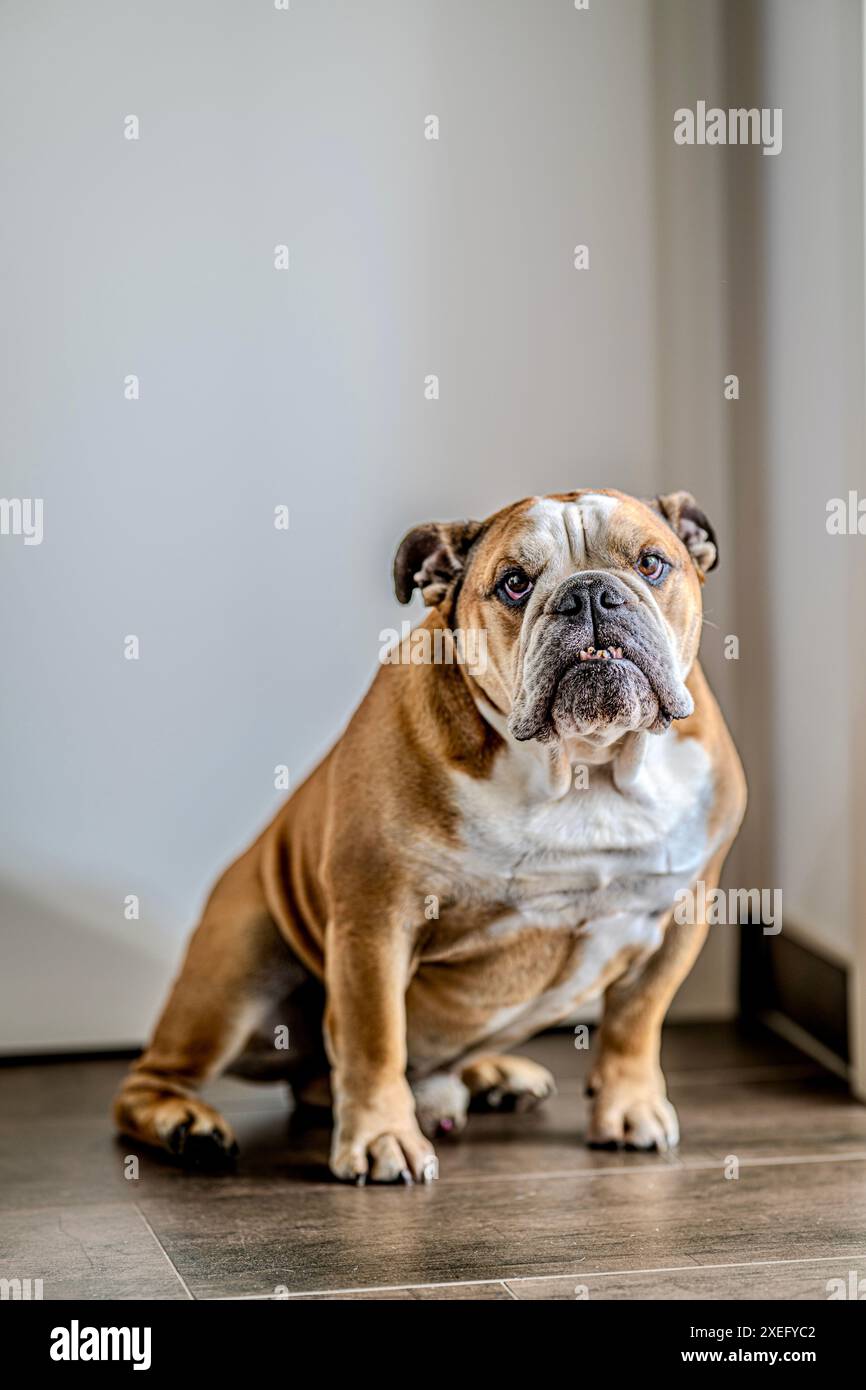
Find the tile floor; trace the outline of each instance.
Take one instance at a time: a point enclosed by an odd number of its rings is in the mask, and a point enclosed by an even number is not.
[[[852,1101],[841,1083],[771,1036],[747,1039],[730,1025],[671,1026],[665,1036],[665,1067],[684,1133],[681,1149],[672,1156],[587,1151],[580,1139],[585,1113],[581,1079],[587,1060],[564,1032],[541,1037],[524,1050],[555,1071],[560,1093],[535,1115],[473,1115],[464,1137],[439,1144],[441,1177],[431,1187],[350,1189],[330,1181],[324,1166],[328,1135],[323,1129],[292,1129],[284,1090],[224,1079],[208,1091],[237,1129],[243,1153],[236,1175],[189,1174],[142,1151],[137,1179],[123,1176],[132,1145],[111,1136],[108,1103],[125,1064],[114,1059],[0,1067],[0,1277],[42,1278],[45,1298],[109,1299],[334,1298],[419,1299],[826,1299],[828,1279],[866,1278],[866,1108]],[[739,1177],[725,1177],[729,1155],[739,1162]]]

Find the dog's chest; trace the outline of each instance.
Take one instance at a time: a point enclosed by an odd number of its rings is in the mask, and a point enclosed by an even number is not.
[[[693,739],[675,741],[660,749],[652,746],[668,740],[652,740],[638,783],[628,793],[617,789],[609,767],[579,769],[567,793],[552,799],[527,786],[522,770],[505,766],[487,782],[461,786],[461,846],[453,863],[464,897],[490,908],[499,903],[507,916],[538,926],[574,925],[617,914],[653,915],[670,909],[678,890],[691,884],[712,852],[707,824],[712,785],[710,764],[701,745]]]
[[[586,785],[578,777],[569,791],[557,798],[528,793],[521,769],[504,768],[485,783],[462,778],[459,792],[461,813],[460,846],[438,857],[435,879],[446,897],[440,917],[428,933],[419,969],[408,996],[410,1054],[416,1067],[428,1067],[468,1047],[506,1047],[569,1016],[581,1002],[595,997],[624,972],[639,968],[663,941],[663,915],[671,909],[678,888],[690,886],[711,854],[708,821],[712,798],[712,772],[706,754],[695,740],[682,740],[662,752],[650,747],[641,779],[629,795],[617,789],[608,769],[590,769]]]

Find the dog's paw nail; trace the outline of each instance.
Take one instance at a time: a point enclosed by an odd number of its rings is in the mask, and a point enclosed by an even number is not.
[[[168,1141],[169,1149],[174,1155],[179,1156],[184,1153],[192,1122],[191,1115],[187,1120],[177,1125],[170,1133]]]
[[[404,1168],[400,1174],[401,1181],[406,1185],[413,1185],[413,1178],[411,1173],[408,1168]]]
[[[234,1164],[235,1155],[239,1152],[236,1143],[228,1148],[225,1134],[218,1130],[207,1133],[191,1133],[186,1136],[183,1147],[182,1155],[185,1166],[196,1169],[217,1172],[231,1168]]]
[[[355,1183],[356,1187],[365,1187],[367,1180],[367,1175],[363,1173],[357,1175],[355,1179]]]
[[[438,1178],[439,1171],[438,1166],[438,1161],[435,1157],[431,1157],[425,1162],[422,1174],[424,1183],[430,1183]]]

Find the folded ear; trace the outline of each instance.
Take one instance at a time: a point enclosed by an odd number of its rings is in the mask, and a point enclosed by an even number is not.
[[[712,525],[691,494],[684,490],[654,498],[654,505],[678,536],[691,555],[701,579],[718,564],[718,544]]]
[[[416,586],[420,590],[426,606],[438,606],[448,595],[454,582],[463,569],[467,554],[473,542],[482,530],[482,522],[429,523],[416,527],[409,531],[400,544],[394,562],[394,581],[397,598],[403,604],[408,603]]]

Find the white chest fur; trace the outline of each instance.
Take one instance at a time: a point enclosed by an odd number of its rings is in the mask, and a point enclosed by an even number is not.
[[[678,888],[691,886],[714,851],[708,831],[714,779],[709,758],[699,741],[672,734],[645,737],[636,777],[615,777],[612,765],[589,766],[586,776],[553,783],[549,754],[538,745],[509,745],[497,759],[491,777],[482,780],[455,772],[454,789],[461,815],[459,846],[439,855],[436,874],[452,900],[460,930],[455,937],[443,912],[444,933],[432,937],[434,959],[449,961],[454,971],[448,988],[460,998],[460,963],[486,962],[485,970],[470,969],[465,988],[470,1028],[462,1043],[467,1055],[511,1046],[574,1013],[623,971],[638,971],[663,942],[663,915],[672,908]],[[421,1028],[413,1034],[413,1064],[427,1069],[442,1062],[439,1025],[428,1037]],[[496,971],[491,962],[500,949],[520,965],[514,970]],[[538,929],[550,930],[549,950],[539,946]],[[447,1055],[455,1054],[456,1042],[451,1038]]]
[[[713,779],[708,757],[699,741],[671,734],[647,737],[639,774],[626,791],[617,786],[611,765],[589,766],[558,796],[551,793],[548,773],[537,747],[509,746],[497,761],[492,777],[484,781],[456,774],[463,846],[455,865],[464,893],[477,902],[500,903],[506,912],[498,925],[503,933],[524,923],[564,926],[627,913],[645,919],[672,907],[677,890],[691,885],[713,851],[707,830]]]

